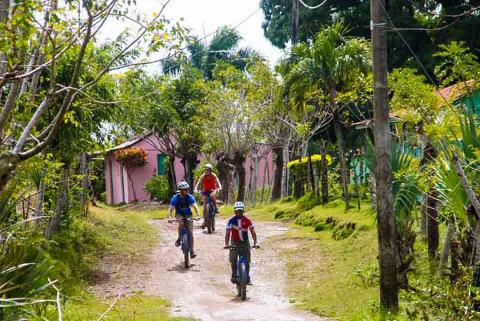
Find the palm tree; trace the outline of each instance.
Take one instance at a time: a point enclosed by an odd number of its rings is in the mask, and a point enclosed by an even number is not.
[[[217,30],[208,44],[204,43],[199,39],[195,39],[187,46],[188,54],[187,61],[181,58],[175,57],[170,58],[163,61],[163,69],[165,73],[179,73],[182,69],[182,65],[186,63],[191,65],[201,71],[206,79],[211,80],[213,71],[218,61],[228,62],[241,70],[245,68],[248,58],[258,55],[255,51],[247,47],[243,48],[239,48],[239,44],[241,37],[235,29],[224,25]]]
[[[340,160],[343,191],[347,209],[349,206],[349,194],[348,190],[349,176],[346,157],[344,137],[341,120],[341,111],[337,102],[337,95],[338,91],[345,88],[348,84],[356,79],[360,74],[369,72],[370,66],[370,48],[368,43],[364,38],[347,37],[348,28],[342,23],[337,23],[319,32],[311,44],[300,44],[292,48],[292,57],[293,65],[286,78],[287,87],[291,85],[300,86],[307,90],[314,88],[321,90],[328,99],[329,111],[332,115],[332,120],[336,137],[336,141]]]

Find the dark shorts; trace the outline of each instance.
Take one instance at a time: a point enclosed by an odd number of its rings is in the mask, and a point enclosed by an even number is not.
[[[234,249],[230,249],[230,255],[229,260],[232,264],[237,262],[237,258],[241,255],[246,256],[249,262],[250,262],[251,255],[250,250],[250,246],[249,242],[242,242],[232,241],[231,245],[234,245],[238,247]]]
[[[201,192],[202,196],[206,196],[210,195],[213,191],[214,190],[210,190],[206,191],[203,191]]]

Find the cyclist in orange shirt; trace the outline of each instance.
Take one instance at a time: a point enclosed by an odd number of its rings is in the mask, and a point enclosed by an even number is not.
[[[198,193],[200,184],[202,187],[202,203],[205,204],[206,196],[209,195],[215,208],[215,213],[218,213],[217,201],[216,197],[218,193],[222,188],[222,186],[218,178],[213,171],[213,165],[209,163],[205,165],[205,171],[200,178],[197,183],[194,190]],[[205,220],[201,227],[204,228],[205,226]],[[204,220],[205,218],[205,212],[204,214]]]

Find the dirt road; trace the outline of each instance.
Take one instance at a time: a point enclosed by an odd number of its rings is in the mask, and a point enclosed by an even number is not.
[[[183,268],[183,258],[179,249],[173,246],[176,235],[176,226],[161,220],[153,222],[158,227],[161,241],[155,251],[151,264],[151,276],[145,285],[145,294],[162,296],[173,302],[173,315],[194,317],[204,321],[237,321],[256,320],[303,321],[326,320],[295,309],[284,297],[285,265],[278,253],[284,246],[288,246],[284,240],[275,242],[275,237],[286,232],[286,228],[276,223],[256,223],[256,229],[259,236],[260,249],[252,250],[253,259],[252,264],[252,281],[254,285],[248,288],[247,301],[243,302],[236,297],[234,285],[229,281],[230,271],[228,260],[228,251],[222,249],[224,242],[225,221],[221,220],[217,223],[217,231],[210,235],[198,228],[194,230],[197,258],[193,259],[191,268],[187,270]]]
[[[251,271],[253,286],[248,287],[247,300],[243,302],[237,298],[235,286],[230,282],[230,267],[228,261],[228,251],[223,249],[225,230],[225,220],[218,220],[217,231],[209,235],[196,224],[194,231],[197,257],[191,261],[192,265],[187,271],[183,266],[183,256],[179,248],[174,247],[177,231],[176,224],[169,224],[164,220],[156,220],[151,222],[158,228],[159,242],[153,253],[139,253],[132,257],[106,257],[99,268],[100,276],[90,289],[100,297],[110,297],[142,291],[147,295],[163,297],[172,302],[172,313],[177,316],[193,317],[203,321],[245,321],[249,320],[264,321],[329,321],[325,318],[320,318],[294,308],[285,297],[284,291],[286,274],[284,258],[280,254],[284,249],[295,247],[295,241],[282,236],[288,229],[279,223],[267,222],[256,222],[255,225],[259,239],[260,249],[252,250],[252,267]]]

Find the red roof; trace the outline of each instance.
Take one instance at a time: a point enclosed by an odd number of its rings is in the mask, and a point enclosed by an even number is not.
[[[444,88],[437,91],[437,94],[440,98],[451,99],[455,100],[464,94],[466,87],[473,89],[474,85],[474,80],[469,80],[465,82],[466,83],[460,82],[455,84]]]

